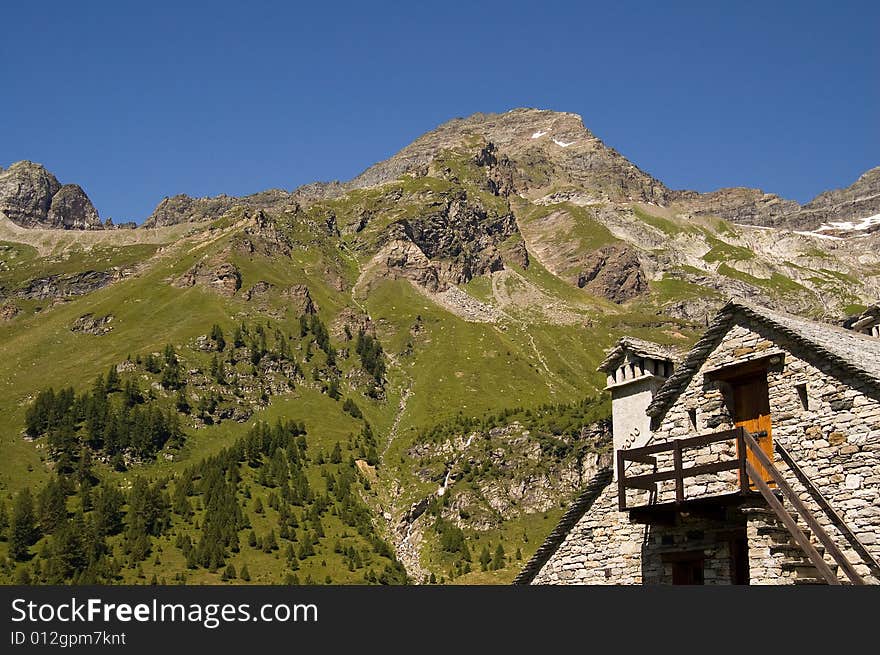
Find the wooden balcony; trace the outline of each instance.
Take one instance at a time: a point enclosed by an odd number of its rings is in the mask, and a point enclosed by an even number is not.
[[[866,581],[826,531],[775,465],[772,450],[768,455],[756,439],[768,435],[761,432],[753,434],[743,427],[730,430],[691,438],[675,439],[659,444],[617,451],[619,509],[629,512],[631,520],[643,523],[662,523],[675,521],[677,515],[694,514],[722,519],[730,506],[761,497],[806,555],[827,584],[838,585],[842,582],[809,537],[811,532],[848,579],[848,584],[865,585]],[[783,447],[778,443],[775,447],[792,473],[798,478],[832,523],[875,573],[880,570],[880,565],[843,519],[821,494]],[[690,495],[687,482],[700,476],[716,476],[728,471],[739,472],[713,487],[724,491]],[[648,503],[636,506],[627,505],[627,489],[648,491]],[[674,481],[673,499],[665,502],[656,502],[659,495],[658,484]],[[704,462],[686,466],[693,458],[691,451],[710,448],[711,456],[701,455]],[[652,473],[628,474],[627,463],[653,468]],[[797,516],[802,518],[809,530],[805,532],[798,524]],[[691,484],[690,489],[698,488],[705,491],[709,486]],[[660,470],[671,462],[671,469]]]
[[[619,511],[628,511],[632,519],[641,522],[661,522],[672,519],[675,513],[683,511],[716,515],[729,505],[741,503],[744,498],[754,496],[750,487],[747,469],[747,454],[749,450],[745,441],[746,429],[739,427],[731,430],[688,438],[675,439],[642,447],[617,451]],[[694,479],[698,476],[711,476],[728,471],[738,471],[738,477],[729,476],[723,492],[694,494],[691,490],[699,487]],[[690,463],[696,451],[709,449],[716,444],[728,446],[708,459],[716,460],[706,463]],[[627,491],[632,489],[649,492],[647,502],[633,505],[628,504]],[[670,481],[674,482],[674,493],[665,492],[670,498],[661,497],[658,484]],[[636,473],[630,472],[631,464],[642,465]],[[650,468],[652,472],[643,474],[644,468]]]

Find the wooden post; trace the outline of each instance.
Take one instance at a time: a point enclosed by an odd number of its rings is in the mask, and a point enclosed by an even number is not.
[[[619,494],[619,511],[626,511],[626,489],[624,477],[624,455],[622,450],[618,450],[616,454],[617,462],[618,496]]]
[[[684,501],[683,468],[682,463],[682,447],[680,441],[676,439],[674,442],[674,460],[675,474],[676,496],[676,503],[680,503]]]
[[[747,493],[750,488],[746,466],[747,458],[747,447],[743,435],[744,427],[739,427],[737,431],[737,450],[739,461],[739,475],[740,489],[742,493]]]

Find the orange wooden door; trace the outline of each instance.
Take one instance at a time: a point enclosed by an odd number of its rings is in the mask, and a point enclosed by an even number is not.
[[[768,458],[773,461],[772,433],[768,390],[766,374],[732,382],[734,405],[734,421],[737,426],[742,426],[752,434]],[[750,451],[746,458],[770,486],[775,486],[766,470]]]

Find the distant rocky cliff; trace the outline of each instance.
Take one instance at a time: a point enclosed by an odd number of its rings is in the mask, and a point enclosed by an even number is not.
[[[0,169],[0,210],[12,221],[21,226],[31,228],[84,229],[99,229],[103,227],[96,210],[88,197],[80,186],[73,184],[62,184],[49,172],[42,165],[27,161],[13,163],[7,170]]]
[[[703,194],[688,191],[675,193],[674,197],[683,206],[699,214],[719,216],[737,223],[802,230],[813,230],[828,223],[857,221],[880,213],[880,166],[863,173],[850,187],[825,192],[803,205],[756,189],[740,188],[729,188]]]

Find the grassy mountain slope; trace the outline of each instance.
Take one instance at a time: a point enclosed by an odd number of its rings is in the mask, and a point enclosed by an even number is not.
[[[211,220],[135,230],[74,231],[26,230],[0,218],[0,498],[8,518],[25,487],[36,494],[63,473],[66,517],[50,520],[43,500],[35,511],[45,524],[22,552],[13,552],[12,525],[2,529],[0,577],[56,582],[63,550],[77,521],[79,540],[97,520],[89,495],[103,482],[123,490],[125,529],[99,538],[106,548],[89,570],[102,581],[221,581],[231,563],[238,581],[245,565],[253,582],[400,582],[400,561],[413,581],[504,582],[512,579],[577,491],[605,460],[609,439],[600,422],[610,411],[596,366],[605,348],[624,333],[686,348],[696,338],[706,317],[728,294],[748,294],[772,305],[831,318],[868,301],[876,294],[878,263],[872,239],[836,240],[737,225],[675,207],[661,184],[606,147],[569,115],[520,112],[504,119],[479,117],[432,132],[404,153],[332,193],[256,207],[236,203]],[[183,436],[146,457],[91,439],[86,414],[35,438],[26,436],[27,415],[41,391],[71,386],[80,397],[112,368],[120,373],[119,389],[100,394],[114,408],[129,403],[125,385],[138,385],[137,409],[157,408],[179,422]],[[235,450],[260,421],[274,426],[279,419],[303,423],[307,453],[296,460],[293,446],[270,447],[258,461]],[[212,524],[215,492],[225,497],[222,513],[242,513],[226,527],[237,541],[223,555],[191,551]],[[136,524],[131,489],[139,477],[150,481],[171,508],[143,534]],[[283,497],[284,485],[265,476],[274,459],[289,458],[291,480],[302,472],[314,494],[307,500]],[[168,383],[168,345],[173,346],[182,388]],[[220,454],[228,466],[225,488],[210,476]],[[81,447],[91,448],[92,474],[64,473],[82,468]],[[85,581],[83,564],[60,579]],[[216,325],[226,338],[222,349],[212,335]],[[186,497],[193,513],[177,512]]]

